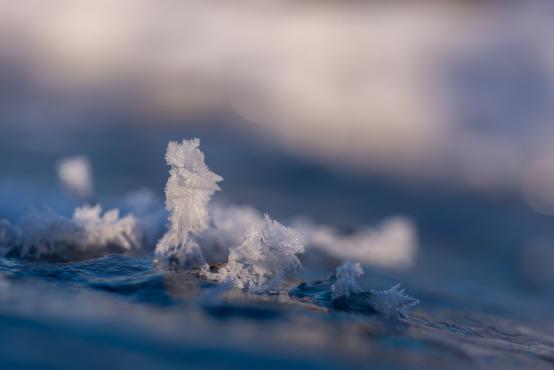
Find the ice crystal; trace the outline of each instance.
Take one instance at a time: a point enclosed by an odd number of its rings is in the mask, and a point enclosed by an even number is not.
[[[71,219],[57,214],[49,209],[37,210],[28,213],[21,221],[22,244],[18,254],[21,258],[56,260],[72,260],[99,256],[106,253],[130,251],[139,248],[140,233],[136,225],[136,219],[130,215],[120,218],[118,209],[112,209],[102,214],[101,206],[86,206],[76,209]]]
[[[362,267],[359,263],[353,263],[348,261],[339,266],[336,270],[336,280],[331,286],[332,298],[336,299],[340,297],[349,297],[352,292],[360,292],[363,290],[358,286],[357,279],[364,274]]]
[[[376,311],[388,318],[405,317],[410,309],[419,304],[419,300],[410,296],[405,293],[405,289],[398,284],[385,291],[371,290],[370,303]]]
[[[334,273],[326,279],[310,283],[303,283],[288,292],[293,297],[310,300],[314,303],[333,309],[366,314],[378,314],[390,319],[399,319],[407,316],[409,310],[420,302],[407,294],[398,284],[386,291],[371,290],[367,291],[358,286],[357,279],[364,273],[359,263],[345,262]]]
[[[203,154],[199,148],[200,142],[197,138],[190,140],[183,140],[182,143],[172,142],[168,144],[165,160],[170,167],[170,176],[166,185],[166,207],[170,214],[169,218],[170,228],[158,243],[155,252],[157,261],[166,266],[187,268],[200,265],[204,263],[202,252],[196,242],[190,238],[191,234],[198,234],[207,229],[208,225],[208,204],[213,194],[220,189],[217,184],[223,178],[210,171],[205,163]]]
[[[282,279],[301,268],[301,263],[296,255],[303,252],[304,248],[297,233],[292,229],[285,226],[265,215],[263,221],[254,223],[241,244],[237,246],[231,247],[227,263],[215,274],[210,277],[226,282],[232,282],[236,287],[253,292],[262,291],[277,290]]]
[[[307,250],[316,249],[339,259],[350,259],[377,266],[396,269],[405,269],[413,265],[417,251],[417,238],[415,226],[409,219],[402,217],[396,217],[384,221],[381,225],[375,228],[366,227],[350,235],[342,235],[332,228],[314,224],[308,220],[300,220],[294,223],[295,227],[306,241]]]
[[[84,156],[79,156],[64,158],[59,161],[57,165],[58,176],[66,190],[78,198],[82,201],[86,201],[90,200],[94,193],[92,175],[90,161]]]
[[[331,286],[331,296],[333,301],[348,299],[351,295],[363,297],[363,301],[371,307],[376,312],[388,318],[396,318],[405,317],[410,309],[419,303],[418,300],[406,294],[404,289],[398,284],[389,289],[384,291],[374,290],[370,290],[369,295],[360,288],[357,282],[358,278],[364,274],[363,269],[359,263],[345,262],[336,269],[336,280]],[[350,300],[353,307],[358,304],[360,300],[354,298]]]

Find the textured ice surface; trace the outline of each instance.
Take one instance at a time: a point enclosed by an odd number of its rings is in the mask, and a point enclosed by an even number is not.
[[[282,279],[298,271],[301,267],[301,263],[296,255],[303,252],[304,248],[299,236],[294,230],[285,226],[265,215],[263,221],[254,223],[250,228],[243,241],[240,245],[231,247],[227,263],[215,274],[207,273],[209,278],[225,282],[231,282],[239,288],[251,291],[260,291],[277,290]]]
[[[380,226],[374,228],[366,227],[352,234],[342,235],[332,228],[327,226],[317,225],[308,220],[299,220],[293,224],[305,240],[308,253],[313,248],[321,251],[340,260],[355,260],[365,264],[369,264],[382,267],[397,269],[405,269],[411,267],[414,263],[417,252],[417,238],[415,225],[407,218],[403,217],[396,217],[384,221]]]
[[[535,326],[521,322],[478,313],[473,309],[445,310],[444,306],[452,302],[450,296],[437,296],[435,304],[428,302],[398,325],[390,325],[378,315],[366,316],[328,312],[296,298],[253,295],[229,289],[226,285],[211,286],[180,272],[157,270],[151,261],[128,256],[111,256],[69,263],[31,263],[15,259],[1,258],[0,264],[0,339],[4,345],[0,355],[0,361],[11,369],[37,369],[48,363],[49,368],[95,370],[109,368],[128,368],[130,363],[138,369],[304,369],[323,370],[379,368],[394,369],[491,369],[491,363],[501,369],[550,369],[554,358],[554,339],[549,325]],[[84,352],[91,357],[83,361]]]
[[[109,253],[119,253],[128,252],[139,248],[141,236],[136,220],[131,214],[120,218],[118,209],[113,209],[102,213],[101,206],[84,206],[75,210],[72,219],[57,214],[49,209],[34,210],[25,215],[19,225],[21,232],[21,247],[14,251],[17,256],[28,259],[71,260],[93,257]]]
[[[165,156],[167,164],[171,167],[170,176],[166,185],[166,207],[170,214],[169,218],[170,228],[158,243],[155,252],[157,261],[163,265],[171,267],[181,267],[186,268],[203,265],[204,261],[203,255],[197,243],[190,238],[190,234],[197,234],[208,228],[208,204],[213,194],[220,189],[217,183],[223,181],[221,177],[210,171],[205,163],[203,154],[199,148],[200,142],[197,138],[191,140],[184,140],[180,143],[169,142]]]

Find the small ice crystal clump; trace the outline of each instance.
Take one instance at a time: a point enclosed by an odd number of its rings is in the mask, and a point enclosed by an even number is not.
[[[396,285],[386,291],[371,290],[367,296],[368,303],[372,309],[388,318],[392,318],[405,317],[410,309],[419,303],[419,300],[405,294],[405,290],[400,285]],[[331,296],[333,300],[348,298],[352,295],[361,294],[365,296],[364,291],[358,286],[357,279],[364,273],[360,264],[347,261],[336,269],[336,280],[331,286]]]
[[[362,290],[359,286],[356,279],[363,275],[364,271],[359,263],[353,263],[348,261],[339,266],[336,270],[336,281],[331,285],[332,299],[337,299],[341,297],[349,297],[352,292],[361,292]]]
[[[298,271],[301,267],[301,263],[296,255],[303,252],[304,248],[297,233],[292,229],[284,226],[266,215],[263,221],[254,223],[241,244],[230,248],[228,262],[218,272],[207,277],[225,282],[232,282],[236,287],[253,292],[268,291],[274,291],[278,289],[282,279],[287,276]]]
[[[141,236],[139,230],[136,226],[136,219],[131,215],[120,218],[118,209],[110,210],[102,214],[101,206],[85,206],[76,209],[71,219],[57,214],[49,209],[35,210],[29,213],[22,219],[20,226],[22,237],[22,244],[18,254],[21,258],[34,259],[42,259],[60,261],[67,261],[100,256],[107,253],[118,253],[130,251],[138,248]]]
[[[410,296],[405,293],[405,289],[401,287],[402,286],[398,284],[387,290],[383,291],[371,290],[371,294],[370,303],[376,311],[388,318],[393,317],[406,317],[409,310],[418,304],[419,304],[419,300]]]
[[[85,202],[90,200],[94,194],[91,166],[87,157],[78,155],[80,156],[69,157],[61,159],[57,165],[58,176],[64,187],[68,192],[75,196],[80,200]]]
[[[196,241],[191,238],[189,234],[198,234],[208,228],[208,204],[214,193],[220,189],[217,184],[223,178],[210,171],[204,160],[204,155],[199,148],[200,142],[197,138],[190,140],[183,140],[182,143],[169,142],[165,158],[167,163],[171,167],[170,176],[166,185],[166,208],[170,214],[169,218],[170,228],[157,244],[155,252],[157,262],[167,267],[182,268],[199,267],[205,263],[202,252]]]
[[[332,275],[327,279],[310,283],[302,283],[297,287],[289,291],[289,295],[296,298],[307,299],[316,304],[338,310],[368,314],[378,314],[390,319],[397,319],[406,317],[410,309],[419,303],[418,300],[407,295],[400,285],[396,285],[388,290],[382,291],[375,290],[367,291],[363,290],[358,284],[357,279],[364,273],[359,263],[345,262],[336,269],[336,273]]]

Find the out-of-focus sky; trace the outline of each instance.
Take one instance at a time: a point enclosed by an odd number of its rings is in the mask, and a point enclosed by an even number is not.
[[[137,131],[145,125],[186,124],[195,120],[233,122],[233,129],[281,145],[296,157],[364,174],[369,173],[408,181],[431,182],[488,192],[507,191],[517,194],[538,212],[554,214],[554,5],[548,1],[504,1],[326,1],[104,0],[0,0],[0,123],[4,131],[63,141],[64,133],[74,127],[109,124],[136,125]]]

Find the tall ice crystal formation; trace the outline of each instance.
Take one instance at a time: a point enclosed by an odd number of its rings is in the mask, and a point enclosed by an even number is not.
[[[217,183],[223,180],[220,176],[210,171],[205,163],[203,154],[199,148],[200,142],[199,139],[183,140],[182,143],[172,142],[168,144],[165,160],[170,167],[170,176],[166,185],[166,207],[170,214],[169,218],[170,228],[157,244],[155,252],[157,262],[169,267],[178,267],[187,268],[204,265],[204,258],[201,250],[196,241],[191,238],[191,234],[198,234],[208,228],[208,204],[214,193],[220,189]]]
[[[301,263],[296,255],[303,252],[304,248],[299,236],[294,230],[285,226],[265,215],[264,220],[254,223],[241,244],[230,248],[227,264],[211,277],[224,282],[232,282],[236,287],[254,292],[259,291],[276,290],[284,277],[295,272],[301,268]]]

